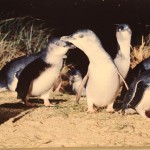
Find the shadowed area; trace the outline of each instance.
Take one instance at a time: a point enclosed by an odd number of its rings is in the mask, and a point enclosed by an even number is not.
[[[37,99],[33,98],[29,100],[32,104],[33,103],[37,105],[34,107],[26,107],[22,102],[14,103],[5,103],[0,105],[0,125],[11,118],[14,118],[15,117],[22,113],[25,112],[23,115],[22,114],[20,118],[20,115],[19,118],[18,116],[16,120],[15,118],[14,121],[15,123],[16,121],[17,120],[23,117],[24,116],[30,112],[26,112],[25,111],[29,110],[30,109],[34,109],[40,107],[46,107],[43,104],[43,100],[41,99]],[[67,100],[59,99],[53,99],[49,101],[55,105],[56,104],[58,104],[64,102],[68,101]]]
[[[18,115],[22,112],[27,110],[31,108],[24,107],[26,106],[24,104],[20,102],[21,103],[5,103],[1,105],[0,106],[0,124],[1,124],[10,119],[11,118],[12,118]]]

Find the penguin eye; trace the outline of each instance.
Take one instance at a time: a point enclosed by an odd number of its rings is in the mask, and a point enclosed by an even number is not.
[[[84,36],[83,35],[79,35],[79,38],[83,38]]]

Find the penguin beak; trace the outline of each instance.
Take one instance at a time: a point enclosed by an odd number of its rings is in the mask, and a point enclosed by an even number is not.
[[[71,41],[75,39],[75,37],[74,39],[71,35],[69,36],[63,36],[59,39],[66,42],[70,42],[71,44]]]
[[[61,40],[65,42],[66,42],[67,46],[69,46],[70,49],[73,49],[77,47],[75,46],[70,42],[72,38],[71,36],[63,36],[59,39]]]
[[[66,45],[70,48],[68,49],[75,49],[77,47],[71,43],[66,41]]]
[[[118,24],[116,31],[119,32],[128,31],[131,35],[132,32],[129,26],[125,24],[120,24],[119,26]]]
[[[67,41],[69,41],[70,37],[71,36],[63,36],[59,39],[66,42]]]

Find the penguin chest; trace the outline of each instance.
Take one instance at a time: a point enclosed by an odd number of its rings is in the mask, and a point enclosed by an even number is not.
[[[149,110],[150,108],[150,87],[148,87],[144,92],[143,96],[139,103],[135,108],[137,110]]]
[[[72,86],[73,90],[76,91],[77,91],[82,81],[83,80],[77,80],[76,82],[75,80]]]
[[[50,68],[48,69],[47,69],[43,72],[35,79],[33,81],[31,85],[31,89],[30,94],[33,96],[38,96],[46,92],[51,88],[58,77],[59,76],[59,72],[60,70],[56,68]]]
[[[15,91],[15,90],[17,86],[18,80],[15,74],[12,80],[12,82],[8,83],[8,87],[10,91]]]
[[[114,101],[115,99],[116,94],[119,88],[119,77],[116,70],[113,65],[112,65],[108,63],[104,63],[101,65],[90,68],[89,73],[89,78],[86,89],[87,100],[89,97],[90,101],[92,100],[95,105],[102,107],[107,105]]]
[[[123,57],[117,57],[114,61],[119,71],[124,78],[125,78],[129,70],[130,64],[130,56],[129,58]]]

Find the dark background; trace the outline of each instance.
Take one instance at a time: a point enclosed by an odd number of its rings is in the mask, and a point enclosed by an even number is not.
[[[129,24],[133,32],[132,37],[132,46],[140,44],[142,35],[146,36],[150,31],[150,0],[0,0],[0,11],[2,19],[11,17],[26,16],[30,16],[42,19],[46,21],[48,26],[56,29],[55,35],[60,36],[70,34],[74,32],[75,30],[83,28],[88,28],[94,31],[99,37],[106,51],[108,51],[111,56],[115,57],[117,50],[117,43],[115,35],[116,30],[116,24],[125,23]],[[87,60],[81,52],[77,50],[71,53],[68,62],[72,61],[76,63],[79,63],[82,67],[88,64]]]

